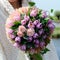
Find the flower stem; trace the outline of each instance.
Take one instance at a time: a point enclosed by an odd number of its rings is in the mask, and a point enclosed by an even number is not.
[[[39,53],[35,54],[32,54],[34,55],[29,54],[30,58],[30,60],[43,60],[41,54]]]

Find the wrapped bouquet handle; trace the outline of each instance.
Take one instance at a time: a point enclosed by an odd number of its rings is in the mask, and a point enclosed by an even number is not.
[[[55,27],[52,21],[49,16],[50,15],[47,15],[46,11],[43,10],[35,7],[33,6],[34,4],[33,2],[32,6],[34,7],[23,7],[15,10],[15,11],[11,13],[11,16],[10,14],[6,21],[6,28],[5,26],[6,30],[7,37],[9,40],[9,42],[10,40],[13,45],[14,46],[18,48],[28,54],[27,56],[25,53],[26,59],[27,60],[43,60],[42,55],[46,53],[48,50],[49,52],[49,49],[45,47],[50,43],[50,38],[53,31],[54,31],[54,27]]]

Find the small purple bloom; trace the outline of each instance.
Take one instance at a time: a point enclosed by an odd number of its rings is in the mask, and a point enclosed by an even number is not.
[[[22,45],[21,47],[20,45],[20,49],[24,51],[26,50],[26,45]]]
[[[28,18],[30,17],[25,15],[24,18],[26,21],[29,21],[30,18]]]
[[[39,25],[38,23],[36,27],[38,28],[42,28],[42,23],[39,23]]]
[[[33,43],[39,44],[39,40],[37,39],[33,41],[35,42]]]
[[[28,40],[30,43],[32,41],[32,37],[29,37]]]
[[[45,44],[45,42],[40,42],[40,47],[43,48],[44,48]]]
[[[47,24],[51,24],[52,22],[53,21],[49,19]]]
[[[37,10],[32,10],[30,14],[30,16],[35,17],[37,14],[38,13]]]
[[[44,32],[42,28],[40,31],[39,29],[39,35],[42,35],[43,31]]]
[[[36,20],[32,23],[35,25],[37,25],[39,22],[39,20]]]
[[[36,32],[33,36],[33,38],[37,38],[38,36],[38,34]]]
[[[24,25],[25,25],[27,21],[25,20],[21,20],[21,24]]]
[[[13,46],[15,47],[19,47],[19,44],[18,43],[14,43]]]
[[[12,34],[13,32],[12,28],[11,30],[10,28],[8,31],[8,34]]]
[[[51,29],[49,30],[54,30],[55,26],[54,24],[48,24],[48,27]]]
[[[21,38],[20,37],[16,37],[15,40],[16,41],[21,42]]]
[[[34,28],[35,27],[33,23],[31,22],[33,21],[29,21],[28,27],[30,28]]]
[[[41,14],[42,18],[46,18],[48,15],[47,11],[42,11],[42,16]]]
[[[47,36],[45,35],[44,34],[43,39],[46,39]]]
[[[15,37],[15,35],[11,34],[10,33],[10,38],[14,39]]]

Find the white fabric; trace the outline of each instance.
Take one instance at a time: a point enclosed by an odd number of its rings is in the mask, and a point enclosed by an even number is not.
[[[5,34],[5,22],[8,16],[14,9],[7,0],[0,0],[0,42],[2,45],[4,49],[3,50],[4,53],[5,53],[7,59],[6,60],[26,60],[24,54],[21,51],[19,51],[19,49],[13,47],[12,44],[10,44],[9,40],[6,38],[6,34]],[[58,57],[54,47],[55,48],[51,40],[51,43],[48,46],[49,49],[50,49],[50,52],[49,52],[43,56],[44,60],[58,60]],[[23,4],[25,6],[27,5],[27,0],[23,0],[24,1]],[[24,4],[25,4],[25,5]],[[5,59],[4,60],[5,60]]]
[[[6,60],[6,57],[3,51],[3,49],[0,43],[0,60]],[[4,58],[3,59],[3,57],[4,57]]]

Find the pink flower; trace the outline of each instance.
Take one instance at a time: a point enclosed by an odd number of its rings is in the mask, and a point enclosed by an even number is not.
[[[6,27],[10,28],[11,27],[14,25],[13,22],[14,21],[8,20],[6,24]]]
[[[11,34],[8,36],[12,39],[16,38],[15,37],[15,35]]]
[[[30,16],[35,17],[36,16],[38,12],[36,8],[35,10],[32,10],[30,14]]]
[[[26,24],[26,20],[21,20],[21,24],[24,25]]]
[[[23,37],[25,35],[20,31],[19,30],[17,34],[19,37]]]
[[[29,36],[33,36],[35,32],[33,28],[31,28],[27,30],[27,35]]]
[[[24,32],[26,31],[26,28],[25,27],[21,25],[20,27],[19,25],[19,31]]]
[[[13,17],[14,20],[19,21],[20,21],[20,17],[21,16],[17,15]]]
[[[9,29],[7,30],[8,34],[12,34],[13,32],[13,30],[11,29]]]
[[[18,46],[19,48],[19,44],[18,43],[14,43],[13,46],[17,48]]]

